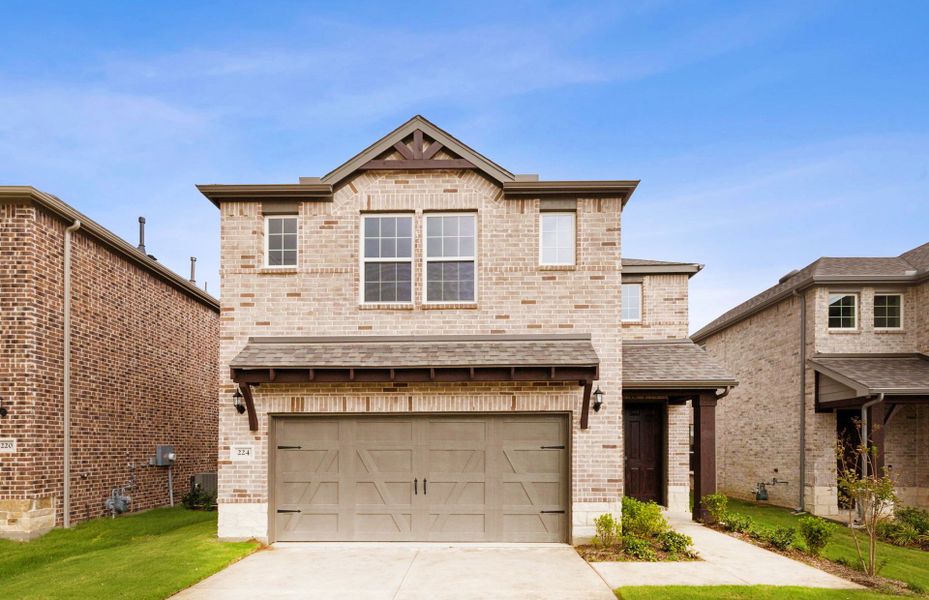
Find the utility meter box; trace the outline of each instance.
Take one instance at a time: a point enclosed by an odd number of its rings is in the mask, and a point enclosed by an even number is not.
[[[154,460],[154,466],[169,466],[173,465],[175,458],[174,449],[172,445],[158,445],[156,448],[156,454]]]

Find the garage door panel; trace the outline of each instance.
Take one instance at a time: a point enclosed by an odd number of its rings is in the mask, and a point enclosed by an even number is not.
[[[515,415],[443,416],[368,417],[357,416],[278,419],[275,431],[275,444],[284,445],[280,432],[287,432],[287,443],[302,449],[278,449],[275,455],[275,508],[303,512],[276,514],[275,538],[280,540],[463,541],[564,541],[566,534],[567,477],[566,420],[560,415]],[[299,437],[318,434],[324,437]]]

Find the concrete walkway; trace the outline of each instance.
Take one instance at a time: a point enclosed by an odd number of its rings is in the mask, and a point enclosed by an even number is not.
[[[627,586],[672,585],[701,586],[706,585],[763,585],[832,588],[860,588],[861,586],[775,553],[690,521],[690,515],[668,513],[666,516],[674,529],[692,537],[696,548],[702,560],[682,563],[593,563],[594,568],[612,588]]]
[[[616,600],[609,588],[571,546],[559,544],[392,544],[370,543],[337,544],[333,543],[277,543],[267,550],[258,552],[175,596],[177,600],[234,599],[309,599],[434,600],[438,598],[456,600],[484,598],[554,600]]]

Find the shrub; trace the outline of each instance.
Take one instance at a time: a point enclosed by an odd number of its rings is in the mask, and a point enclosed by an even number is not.
[[[913,507],[900,507],[895,512],[895,518],[897,522],[902,523],[911,527],[920,535],[929,534],[929,511]]]
[[[796,534],[796,529],[791,527],[776,527],[771,533],[768,542],[777,549],[782,550],[786,550],[790,548],[794,545]]]
[[[658,559],[657,554],[648,541],[635,536],[627,534],[622,537],[624,552],[631,557],[639,560],[652,562]]]
[[[747,530],[747,534],[753,539],[765,543],[769,543],[774,531],[769,526],[758,524],[754,524]]]
[[[819,555],[835,531],[837,525],[818,517],[809,515],[802,517],[799,521],[799,532],[805,543],[807,551],[810,555]]]
[[[623,534],[627,533],[637,538],[653,538],[669,530],[669,526],[661,512],[661,508],[655,502],[644,502],[625,496],[622,501],[622,515],[621,530]]]
[[[900,521],[885,521],[878,524],[878,534],[881,539],[897,546],[912,546],[920,543],[921,536],[917,529],[908,523]]]
[[[728,498],[724,494],[718,493],[702,496],[701,502],[702,506],[709,512],[714,522],[720,522],[727,511]]]
[[[754,521],[751,516],[728,512],[723,515],[723,523],[726,528],[727,529],[733,532],[740,533],[750,531],[754,525]]]
[[[187,508],[193,510],[212,510],[215,506],[215,498],[203,490],[199,484],[195,484],[182,499],[182,504]]]
[[[691,537],[672,530],[669,530],[659,535],[658,539],[662,550],[672,555],[691,555],[692,551],[693,541]]]
[[[596,534],[593,540],[594,545],[605,547],[611,547],[617,544],[621,531],[621,524],[615,520],[612,514],[606,513],[594,519]]]

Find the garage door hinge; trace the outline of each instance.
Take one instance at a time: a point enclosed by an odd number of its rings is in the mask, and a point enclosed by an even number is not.
[[[542,446],[539,448],[544,449],[563,449],[567,448],[563,445],[552,445],[550,446]]]
[[[543,510],[539,512],[542,514],[564,514],[567,512],[564,510]]]
[[[300,510],[290,509],[277,509],[276,513],[298,513],[302,512]]]
[[[302,446],[295,446],[283,445],[279,445],[278,444],[277,449],[302,449]]]

